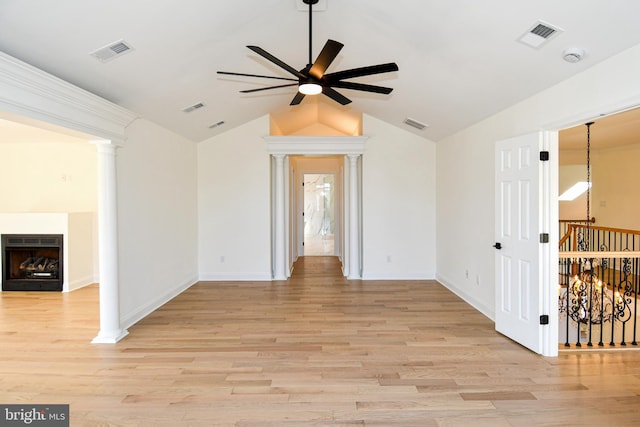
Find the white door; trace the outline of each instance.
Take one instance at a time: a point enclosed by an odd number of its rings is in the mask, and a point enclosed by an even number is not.
[[[554,347],[549,341],[549,330],[558,319],[549,312],[550,279],[551,275],[549,249],[555,239],[548,239],[550,231],[550,195],[549,162],[540,160],[540,152],[548,147],[550,133],[539,132],[496,142],[495,151],[496,168],[495,191],[496,236],[495,245],[496,309],[495,322],[496,330],[524,346],[538,353],[550,355],[557,351],[557,340]],[[551,324],[541,325],[541,315],[546,315]],[[541,243],[545,238],[540,232],[546,232],[549,243]]]

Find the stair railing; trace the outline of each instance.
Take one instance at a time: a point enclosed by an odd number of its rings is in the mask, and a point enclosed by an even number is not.
[[[559,273],[559,315],[561,326],[559,332],[560,342],[564,342],[565,347],[571,347],[572,343],[577,347],[581,347],[584,341],[590,348],[595,342],[601,347],[607,343],[610,347],[631,345],[637,346],[640,322],[638,315],[638,300],[640,289],[640,231],[607,227],[592,226],[587,224],[569,223],[566,231],[560,240]]]

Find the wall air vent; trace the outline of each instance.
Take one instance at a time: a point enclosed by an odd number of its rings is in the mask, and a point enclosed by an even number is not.
[[[102,62],[107,62],[115,58],[134,50],[132,46],[128,43],[123,40],[118,40],[120,41],[115,42],[91,52],[90,51],[90,55],[98,59]]]
[[[538,21],[526,32],[517,40],[533,48],[538,48],[556,36],[564,30],[542,21]]]
[[[210,129],[212,129],[222,125],[226,122],[224,121],[220,121],[216,123],[209,126]]]
[[[184,108],[181,110],[186,113],[190,113],[191,112],[202,108],[205,106],[204,103],[200,102]]]
[[[410,118],[406,118],[403,123],[404,123],[415,128],[419,130],[422,130],[429,126],[427,125]]]

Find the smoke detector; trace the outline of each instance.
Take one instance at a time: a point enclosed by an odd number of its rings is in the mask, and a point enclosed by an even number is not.
[[[576,63],[582,60],[583,56],[584,56],[585,52],[583,49],[577,48],[569,48],[564,50],[563,55],[563,59],[568,62],[572,63]]]

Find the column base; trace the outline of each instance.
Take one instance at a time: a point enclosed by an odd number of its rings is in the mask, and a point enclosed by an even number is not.
[[[114,344],[118,342],[128,335],[128,330],[119,330],[121,331],[116,331],[112,333],[105,333],[99,332],[98,336],[95,337],[90,343],[97,344]]]

